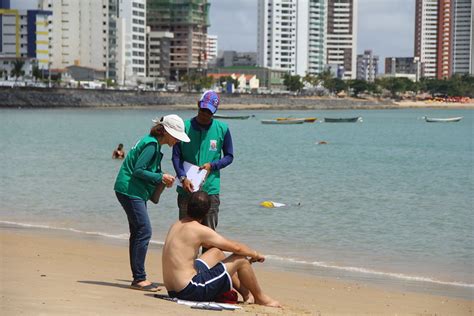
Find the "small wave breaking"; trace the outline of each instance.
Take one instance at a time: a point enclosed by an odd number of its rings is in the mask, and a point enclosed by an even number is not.
[[[60,231],[64,231],[76,233],[103,237],[122,240],[129,240],[129,233],[117,234],[112,234],[100,232],[92,231],[86,231],[80,230],[73,228],[68,228],[58,227],[46,225],[36,224],[22,223],[7,221],[0,221],[0,224],[3,224],[24,227],[29,228],[48,229]],[[160,245],[164,245],[164,242],[162,241],[151,240],[150,243]]]
[[[287,262],[295,264],[299,264],[330,269],[342,270],[343,271],[387,277],[397,279],[401,279],[409,281],[427,282],[436,284],[454,286],[470,288],[474,288],[474,284],[462,282],[452,281],[454,282],[438,280],[433,278],[418,276],[414,276],[400,273],[396,273],[379,271],[370,269],[358,267],[344,266],[340,266],[319,261],[307,261],[273,255],[266,255],[266,258],[278,261]]]
[[[266,255],[267,259],[294,264],[298,264],[323,268],[339,270],[350,272],[373,275],[410,281],[425,282],[443,285],[462,287],[469,288],[474,288],[474,284],[454,281],[454,282],[438,280],[438,279],[426,277],[409,275],[400,273],[385,272],[366,268],[346,266],[340,266],[320,261],[307,261],[273,255]],[[128,240],[129,234],[128,233],[120,234],[112,234],[100,232],[79,230],[74,228],[70,228],[56,227],[47,225],[22,223],[7,221],[0,221],[1,224],[31,228],[47,229],[70,232],[89,235],[99,236],[109,238],[124,240]],[[160,245],[164,245],[163,241],[152,240],[150,243]]]

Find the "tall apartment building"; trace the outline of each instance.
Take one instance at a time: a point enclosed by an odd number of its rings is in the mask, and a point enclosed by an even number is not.
[[[374,55],[371,50],[365,50],[363,54],[357,56],[357,74],[356,78],[358,79],[365,80],[371,82],[375,80],[378,73],[378,63],[379,57]]]
[[[356,16],[357,0],[259,0],[258,9],[258,26],[257,61],[260,66],[287,71],[302,76],[308,74],[317,74],[323,71],[328,63],[345,69],[345,78],[355,78],[356,60],[356,30],[357,20]]]
[[[473,41],[474,33],[474,6],[471,0],[454,0],[453,11],[453,33],[452,56],[452,74],[465,74],[467,73],[474,74],[474,39]]]
[[[210,5],[207,0],[182,0],[178,1],[168,0],[148,0],[147,21],[147,25],[151,27],[151,31],[167,31],[173,33],[175,38],[171,39],[170,54],[170,69],[172,78],[178,80],[184,75],[195,71],[200,72],[207,68],[206,52],[207,46],[207,30],[209,26],[209,9]]]
[[[31,64],[35,64],[40,69],[49,69],[49,31],[48,32],[50,11],[34,10],[19,10],[2,8],[0,11],[0,57],[7,59],[31,59]],[[7,2],[1,5],[7,7]]]
[[[453,0],[438,0],[438,23],[437,46],[437,78],[445,78],[451,76],[451,64],[452,42],[452,22],[451,18],[452,14],[452,8]]]
[[[117,80],[120,84],[133,85],[139,81],[146,77],[146,36],[147,32],[146,23],[146,0],[119,0],[118,7],[117,32]]]
[[[327,63],[326,40],[328,15],[327,17],[328,0],[320,0],[314,1],[309,1],[309,11],[308,9],[309,16],[308,27],[309,25],[308,34],[309,37],[308,42],[308,68],[307,72],[314,75],[323,72]]]
[[[438,0],[416,0],[415,25],[415,56],[420,58],[420,61],[422,65],[422,76],[430,78],[436,77],[437,71],[437,58],[438,10]]]
[[[218,52],[218,39],[217,35],[209,35],[208,33],[207,37],[206,48],[206,59],[208,62],[217,58]]]
[[[170,32],[165,32],[151,31],[149,30],[147,34],[147,65],[146,69],[148,78],[154,78],[163,82],[165,81],[169,81],[170,77],[170,44],[171,40],[174,36],[174,34]]]
[[[354,79],[356,76],[356,49],[357,37],[357,8],[358,0],[328,0],[327,46],[327,64],[333,64],[342,65],[344,68],[344,78],[349,79]]]
[[[88,67],[103,71],[107,68],[108,52],[108,0],[39,0],[39,7],[43,10],[47,10],[52,11],[52,22],[49,29],[51,33],[50,39],[52,67],[62,69],[72,65]]]
[[[473,9],[472,0],[416,0],[415,31],[415,56],[420,58],[422,66],[422,76],[430,78],[436,78],[440,79],[448,77],[455,73],[473,73],[472,58],[473,60]]]
[[[303,46],[301,42],[307,42],[307,31],[302,36],[302,23],[308,23],[307,15],[303,15],[304,18],[297,19],[298,2],[295,0],[259,0],[258,5],[258,21],[257,44],[257,61],[260,66],[275,69],[284,70],[293,74],[297,73],[301,75],[305,74],[296,70],[297,64],[296,60],[297,56],[297,43],[298,31],[300,32],[299,39],[301,48]],[[300,59],[303,59],[303,55],[307,53],[307,47],[300,52]],[[307,57],[299,63],[307,64]]]

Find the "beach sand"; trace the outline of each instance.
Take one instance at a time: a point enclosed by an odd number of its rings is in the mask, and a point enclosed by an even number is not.
[[[150,293],[128,289],[130,278],[127,241],[119,240],[111,240],[95,236],[87,236],[81,239],[72,233],[59,233],[55,231],[30,229],[18,227],[0,227],[0,290],[1,294],[0,307],[3,315],[205,315],[212,312],[193,309],[171,302],[156,298]],[[264,290],[284,305],[283,310],[255,305],[242,305],[242,310],[213,312],[220,315],[389,315],[472,315],[474,301],[415,293],[390,291],[371,285],[333,279],[316,277],[290,272],[282,272],[266,268],[264,264],[255,264],[257,275]],[[147,269],[151,280],[157,282],[161,281],[161,254],[158,246],[151,246],[147,259]],[[166,294],[164,287],[159,293]]]

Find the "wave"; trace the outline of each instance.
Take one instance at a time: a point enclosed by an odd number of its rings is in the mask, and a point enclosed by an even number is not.
[[[82,234],[97,236],[110,238],[124,240],[129,240],[129,233],[119,234],[112,234],[100,232],[79,230],[74,228],[70,228],[56,227],[47,225],[35,224],[22,223],[7,221],[0,221],[0,224],[4,224],[23,227],[30,228],[48,229],[61,231],[65,231],[77,233]],[[164,245],[164,241],[151,240],[150,243],[160,245]]]
[[[295,259],[291,258],[287,258],[274,255],[266,255],[266,258],[269,259],[297,264],[319,267],[323,268],[340,270],[344,271],[381,276],[386,277],[411,281],[425,282],[438,284],[443,285],[456,286],[461,287],[474,288],[474,284],[470,283],[461,282],[453,281],[454,282],[438,280],[433,278],[418,276],[407,275],[405,274],[379,271],[365,268],[358,267],[344,266],[340,266],[319,261],[313,261],[313,262]]]
[[[426,277],[408,275],[400,273],[384,272],[360,267],[340,266],[319,261],[307,261],[273,255],[266,255],[267,259],[295,264],[340,270],[350,272],[380,276],[411,281],[425,282],[437,284],[469,288],[474,288],[474,284],[462,282],[455,282],[444,281]],[[20,223],[8,221],[0,221],[0,224],[4,224],[23,227],[32,228],[49,229],[61,231],[65,231],[89,235],[99,236],[104,237],[123,240],[128,240],[129,234],[128,233],[122,234],[113,234],[91,231],[84,231],[72,228],[66,228],[37,224]],[[150,240],[150,243],[160,245],[164,245],[163,241]]]

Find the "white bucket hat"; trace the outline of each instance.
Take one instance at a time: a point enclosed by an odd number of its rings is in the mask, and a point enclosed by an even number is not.
[[[185,132],[183,120],[177,115],[171,114],[172,115],[167,115],[160,118],[156,118],[151,121],[157,125],[162,125],[169,134],[180,141],[185,142],[190,142],[190,138],[188,136]]]

